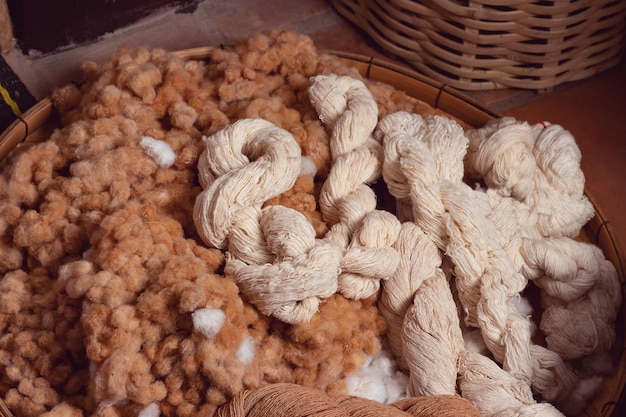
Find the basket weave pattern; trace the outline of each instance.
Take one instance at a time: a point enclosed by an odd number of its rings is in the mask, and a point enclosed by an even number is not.
[[[459,89],[480,90],[512,87],[537,90],[548,89],[564,82],[583,79],[616,65],[621,57],[624,47],[624,34],[626,23],[626,0],[573,0],[532,2],[505,0],[331,0],[334,6],[340,14],[362,29],[389,53],[401,58],[426,75]]]

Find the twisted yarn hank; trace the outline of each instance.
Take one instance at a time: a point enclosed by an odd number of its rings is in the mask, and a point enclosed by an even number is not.
[[[502,118],[494,121],[479,129],[473,129],[466,131],[470,144],[466,160],[468,172],[484,180],[488,187],[502,197],[510,197],[523,203],[535,215],[533,224],[524,225],[528,228],[538,231],[540,236],[562,236],[575,237],[594,214],[594,208],[584,194],[584,175],[580,167],[581,155],[572,134],[558,125],[549,125],[544,128],[539,125],[532,127],[526,123],[520,122],[512,118]]]
[[[536,403],[529,386],[506,372],[490,359],[478,353],[465,350],[460,354],[459,367],[459,386],[462,396],[472,402],[478,409],[482,417],[563,417],[562,413],[549,403]]]
[[[363,82],[350,77],[331,74],[313,77],[309,93],[311,102],[318,113],[321,121],[331,129],[330,142],[332,165],[328,176],[322,187],[319,202],[323,217],[332,228],[326,237],[347,249],[341,265],[342,271],[338,280],[338,291],[348,298],[357,299],[370,297],[379,290],[381,280],[388,278],[397,268],[399,257],[391,246],[399,234],[400,224],[396,217],[386,212],[376,210],[376,194],[367,184],[381,177],[382,151],[380,143],[373,138],[372,134],[378,122],[378,107],[372,95]]]
[[[406,221],[402,226],[394,247],[399,252],[400,260],[398,267],[393,275],[383,283],[380,299],[378,303],[379,310],[388,323],[387,336],[392,351],[398,360],[400,366],[407,369],[407,365],[403,352],[402,329],[405,316],[413,301],[415,293],[425,280],[443,273],[441,269],[442,259],[437,247],[427,235],[416,224]]]
[[[194,222],[201,238],[211,246],[227,249],[225,272],[233,277],[244,295],[264,314],[274,316],[288,323],[307,322],[318,309],[320,299],[328,297],[337,291],[337,278],[343,250],[335,244],[316,239],[314,229],[302,214],[292,209],[271,206],[261,209],[263,202],[289,189],[294,183],[300,171],[300,149],[291,134],[262,119],[242,119],[206,139],[206,147],[198,163],[200,183],[205,189],[198,195],[194,208]]]
[[[306,218],[297,211],[280,206],[271,206],[264,209],[261,220],[261,230],[267,238],[268,249],[277,255],[273,264],[250,264],[232,257],[227,257],[225,273],[234,276],[236,281],[251,303],[255,304],[260,311],[267,315],[271,315],[287,323],[297,323],[308,321],[318,310],[320,299],[329,297],[337,291],[337,278],[342,255],[340,247],[315,239],[315,231]]]
[[[543,313],[540,326],[545,335],[548,348],[566,359],[577,359],[593,353],[606,352],[615,342],[614,324],[621,301],[618,278],[614,267],[597,247],[572,240],[593,214],[593,207],[584,193],[584,176],[580,166],[581,155],[572,134],[558,125],[539,124],[532,126],[507,117],[488,124],[482,128],[467,131],[471,150],[466,160],[468,169],[476,177],[483,179],[491,188],[488,192],[492,209],[491,218],[505,240],[519,270],[542,289]],[[516,228],[509,225],[511,212],[521,223]]]
[[[380,416],[399,417],[479,417],[478,411],[466,400],[456,395],[444,396],[418,397],[402,400],[391,405],[383,405],[374,401],[351,396],[339,397],[332,397],[319,391],[292,384],[273,384],[268,386],[254,390],[247,390],[233,398],[230,402],[222,406],[216,413],[216,417],[265,417],[271,415],[301,417],[376,417]]]
[[[456,394],[457,359],[459,352],[463,347],[463,340],[456,307],[446,278],[441,267],[441,255],[432,240],[414,223],[405,222],[394,245],[400,255],[400,265],[392,277],[384,283],[379,305],[380,312],[388,321],[388,337],[391,348],[398,359],[400,365],[409,370],[411,394],[418,396],[452,394]]]
[[[278,195],[293,186],[300,170],[300,149],[290,133],[262,119],[242,119],[226,127],[205,140],[206,147],[198,161],[198,178],[204,190],[198,195],[194,209],[194,221],[198,232],[205,243],[217,248],[227,249],[229,231],[237,225],[235,216],[241,211],[257,211],[265,201]]]
[[[457,366],[458,356],[463,349],[464,343],[456,307],[446,277],[442,274],[438,274],[433,277],[425,280],[415,293],[413,305],[408,310],[404,320],[402,339],[404,343],[403,353],[408,363],[410,371],[410,387],[413,395],[434,395],[447,394],[452,395],[456,393]]]
[[[601,250],[596,246],[566,238],[547,238],[539,240],[525,240],[522,249],[522,254],[527,261],[526,273],[531,276],[535,276],[534,282],[542,289],[542,299],[543,313],[541,318],[540,327],[545,336],[548,348],[556,352],[563,358],[572,360],[596,353],[608,352],[615,343],[615,320],[621,304],[620,285],[614,265],[605,258]]]
[[[380,134],[383,138],[386,159],[382,174],[387,181],[385,166],[400,167],[404,177],[396,175],[388,181],[403,181],[406,177],[407,187],[390,187],[390,192],[408,190],[412,200],[415,221],[450,258],[453,264],[460,300],[467,313],[466,319],[469,324],[481,328],[487,347],[509,373],[529,384],[548,398],[555,398],[569,391],[575,377],[556,354],[538,346],[530,346],[530,319],[522,315],[509,303],[510,299],[519,295],[527,281],[513,266],[500,245],[498,231],[488,217],[490,207],[484,194],[472,190],[460,181],[463,176],[462,163],[467,142],[461,129],[442,118],[429,118],[427,122],[420,123],[421,116],[395,112],[379,122]],[[436,136],[445,133],[443,139],[428,141],[431,131]],[[406,198],[406,194],[401,192],[395,197]],[[441,145],[429,147],[433,143],[445,143]],[[390,158],[399,155],[399,161]],[[549,362],[550,368],[542,367]],[[411,131],[402,131],[408,127]]]

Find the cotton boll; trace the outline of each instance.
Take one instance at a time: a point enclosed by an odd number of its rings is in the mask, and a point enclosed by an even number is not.
[[[389,349],[382,348],[375,356],[367,358],[364,364],[356,373],[345,378],[348,394],[363,398],[369,399],[384,404],[392,403],[409,396],[408,390],[409,384],[409,380],[408,376],[399,370],[396,362]]]
[[[469,331],[463,334],[463,338],[465,343],[465,349],[472,352],[479,353],[484,355],[488,353],[488,350],[482,336],[480,329],[474,329],[476,330]]]
[[[220,330],[224,323],[226,318],[225,313],[220,309],[208,308],[196,309],[192,314],[193,328],[200,332],[209,339],[213,338]]]
[[[348,376],[345,380],[349,395],[351,395],[376,401],[380,403],[385,403],[387,399],[387,394],[386,389],[382,381],[382,376],[378,370],[371,367],[371,357],[365,364],[356,374]]]
[[[391,404],[406,398],[410,397],[409,388],[409,376],[403,372],[398,369],[393,376],[389,378],[386,385],[387,391],[387,399],[386,404]]]
[[[138,417],[159,417],[160,415],[160,411],[158,405],[155,403],[150,403],[145,407],[138,413]]]
[[[518,313],[523,316],[531,316],[533,312],[532,307],[530,303],[526,298],[521,296],[518,294],[514,296],[508,298],[508,303],[509,305],[515,308]]]
[[[121,399],[115,400],[117,399],[112,399],[108,398],[110,399],[105,399],[98,403],[98,413],[102,413],[102,410],[104,410],[108,408],[120,406],[128,403],[128,399],[127,398]]]
[[[348,376],[345,380],[347,386],[348,394],[363,398],[369,399],[381,403],[385,403],[387,399],[387,391],[377,371],[369,368],[363,368],[354,375]]]
[[[558,404],[560,411],[569,416],[575,416],[580,415],[585,408],[587,404],[594,396],[602,382],[602,377],[596,376],[591,376],[593,377],[580,379],[576,387],[568,397]]]
[[[254,359],[256,348],[256,341],[250,336],[246,336],[248,337],[244,338],[238,349],[237,353],[237,357],[240,362],[245,365],[249,365]]]
[[[533,308],[528,299],[518,294],[514,296],[508,298],[508,304],[514,308],[520,315],[528,318],[532,317],[533,312]],[[529,330],[531,335],[536,333],[537,326],[531,319],[529,325]]]
[[[176,156],[168,143],[148,136],[143,136],[140,142],[141,147],[146,151],[146,154],[153,158],[158,165],[162,168],[167,168],[174,164]]]
[[[313,160],[310,156],[302,156],[301,161],[300,176],[309,176],[313,177],[315,176],[317,172],[317,168],[314,161]]]

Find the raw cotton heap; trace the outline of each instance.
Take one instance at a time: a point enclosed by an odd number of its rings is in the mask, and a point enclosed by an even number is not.
[[[206,248],[193,223],[194,203],[209,178],[198,178],[198,163],[205,146],[202,137],[213,135],[243,118],[263,119],[288,132],[298,145],[298,160],[304,168],[290,189],[264,202],[261,211],[272,206],[292,209],[304,216],[320,240],[329,229],[317,207],[320,190],[331,169],[330,133],[321,123],[309,97],[310,77],[333,73],[361,79],[356,69],[347,66],[338,58],[317,52],[310,38],[287,31],[275,31],[255,36],[230,47],[208,49],[206,60],[185,59],[161,50],[121,50],[103,64],[85,63],[83,82],[60,88],[51,96],[61,125],[39,143],[18,147],[0,165],[0,396],[16,416],[126,416],[130,415],[211,416],[221,404],[244,390],[279,382],[295,383],[329,393],[347,394],[347,377],[353,377],[365,362],[379,353],[386,323],[379,313],[373,296],[352,301],[338,294],[328,296],[310,320],[293,326],[260,313],[241,293],[233,277],[224,275],[225,250]],[[427,115],[441,112],[384,84],[363,80],[376,102],[380,115],[401,110]],[[365,232],[354,252],[378,243]],[[296,245],[307,245],[310,235]]]

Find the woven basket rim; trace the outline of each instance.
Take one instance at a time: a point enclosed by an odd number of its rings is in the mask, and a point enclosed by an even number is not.
[[[337,56],[349,64],[355,66],[364,77],[374,81],[384,82],[449,114],[475,127],[480,126],[488,121],[501,116],[497,113],[490,110],[453,87],[410,69],[403,65],[370,56],[334,50],[324,52]],[[51,99],[44,98],[29,109],[0,134],[0,164],[11,151],[28,140],[41,129],[51,123],[58,123]],[[594,207],[595,217],[584,227],[591,242],[599,245],[615,266],[622,285],[622,296],[626,301],[626,257],[609,221],[595,200],[586,190],[585,193]],[[620,351],[620,359],[615,374],[603,381],[603,388],[613,388],[606,398],[595,398],[580,416],[597,417],[619,417],[626,409],[626,336],[622,341],[622,346],[616,346]],[[174,54],[184,59],[203,60],[214,47],[199,47],[173,51]],[[14,417],[3,401],[0,396],[0,417]],[[626,327],[626,310],[622,304],[619,321]],[[423,97],[415,97],[416,91]]]

